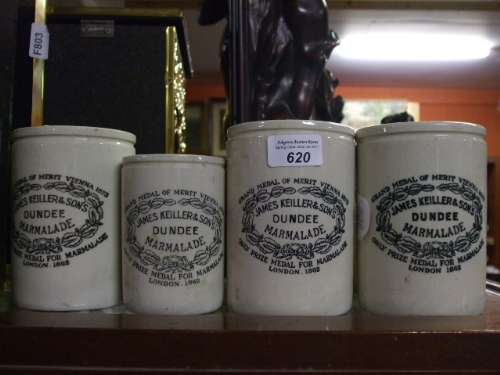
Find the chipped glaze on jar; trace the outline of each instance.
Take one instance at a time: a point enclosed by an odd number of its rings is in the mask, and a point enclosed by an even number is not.
[[[134,154],[135,135],[120,130],[89,127],[63,125],[22,128],[12,131],[12,205],[13,221],[11,245],[13,302],[18,306],[29,309],[58,311],[98,309],[121,304],[120,231],[120,171],[122,157]]]
[[[339,315],[349,310],[352,302],[354,199],[354,130],[344,125],[317,121],[287,120],[275,120],[234,125],[228,129],[228,246],[228,264],[227,295],[229,308],[238,313],[265,315]]]
[[[122,183],[122,222],[123,288],[125,308],[137,313],[166,314],[201,314],[217,310],[222,304],[224,287],[225,199],[225,158],[196,155],[138,155],[125,158],[123,162]]]
[[[486,252],[486,193],[487,153],[484,127],[473,124],[454,122],[415,122],[378,125],[359,130],[356,135],[357,149],[359,284],[359,298],[361,307],[373,313],[396,315],[474,315],[483,312],[485,300]]]

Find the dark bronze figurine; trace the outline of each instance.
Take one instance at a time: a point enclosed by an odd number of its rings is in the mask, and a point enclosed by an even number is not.
[[[385,117],[381,120],[381,124],[393,123],[404,122],[412,122],[414,121],[414,117],[407,112],[406,111],[401,113],[390,115]]]
[[[334,96],[334,92],[339,83],[324,66],[331,52],[339,43],[338,36],[328,28],[328,10],[324,0],[230,0],[233,1],[246,1],[247,40],[244,46],[247,65],[238,72],[230,72],[231,66],[230,62],[236,52],[231,50],[231,34],[226,27],[221,43],[221,68],[228,100],[235,100],[231,91],[230,76],[242,72],[248,72],[247,82],[249,99],[248,110],[244,117],[245,121],[280,119],[314,119],[338,122],[342,121],[343,98]],[[228,0],[204,0],[199,18],[200,25],[211,25],[231,16]],[[226,117],[230,122],[231,114]]]

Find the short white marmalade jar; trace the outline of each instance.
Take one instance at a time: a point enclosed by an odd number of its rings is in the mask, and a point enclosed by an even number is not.
[[[234,312],[259,315],[338,315],[349,311],[352,302],[354,209],[354,159],[355,155],[354,130],[347,126],[328,122],[293,120],[273,120],[235,125],[229,128],[227,145],[228,181],[227,292],[228,305]]]
[[[132,312],[155,314],[200,314],[215,311],[222,305],[224,291],[225,221],[225,159],[220,157],[173,154],[129,156],[123,159],[122,182],[122,228],[123,298],[125,307]]]
[[[455,122],[412,122],[371,126],[356,132],[357,152],[359,283],[359,299],[361,307],[373,313],[393,315],[476,315],[483,311],[485,301],[487,205],[486,198],[487,150],[484,127],[474,124]]]
[[[11,250],[13,302],[20,307],[30,309],[60,311],[98,309],[121,304],[120,227],[120,170],[123,157],[135,153],[135,135],[119,130],[89,127],[62,125],[21,128],[12,131],[12,217]]]

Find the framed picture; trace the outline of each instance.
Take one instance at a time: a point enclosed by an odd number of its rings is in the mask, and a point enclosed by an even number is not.
[[[179,152],[179,128],[184,125],[184,121],[177,121],[177,111],[184,94],[183,81],[192,75],[184,16],[182,10],[172,9],[153,10],[146,8],[128,8],[92,6],[84,7],[61,6],[69,2],[60,0],[58,6],[45,7],[46,1],[36,1],[36,17],[43,14],[50,37],[50,60],[31,59],[26,53],[27,62],[23,56],[21,66],[33,71],[33,89],[26,93],[29,97],[18,99],[22,107],[32,104],[30,111],[16,106],[15,114],[22,112],[21,122],[16,121],[17,128],[25,122],[25,113],[32,114],[33,125],[50,124],[67,124],[118,129],[130,132],[137,136],[136,149],[137,154],[170,153]],[[19,26],[23,34],[30,31],[32,20],[23,19]],[[73,1],[75,5],[86,1]],[[20,76],[23,82],[29,83],[25,78]]]
[[[344,117],[342,123],[353,127],[357,129],[372,125],[380,124],[382,119],[387,116],[405,112],[405,111],[414,117],[415,121],[419,121],[420,117],[420,110],[419,103],[413,102],[409,102],[403,99],[398,99],[392,100],[389,99],[385,100],[346,100],[343,110]]]
[[[202,101],[198,102],[187,102],[185,105],[186,131],[186,153],[190,154],[209,155],[210,151],[210,147],[208,139],[208,128],[206,125],[206,116],[205,103]]]
[[[215,156],[226,156],[226,130],[224,127],[224,117],[226,109],[226,99],[210,99],[208,107],[209,107],[208,113],[209,117],[208,121],[209,125],[210,131],[211,154]]]

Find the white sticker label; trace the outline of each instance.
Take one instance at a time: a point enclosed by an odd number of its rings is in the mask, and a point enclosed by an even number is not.
[[[293,166],[319,166],[323,164],[322,139],[320,135],[306,134],[301,135],[275,135],[269,136],[267,140],[268,156],[268,164],[270,167]]]
[[[362,196],[358,194],[357,199],[357,230],[358,240],[362,240],[368,232],[370,224],[370,205],[368,200]]]
[[[48,59],[49,41],[49,34],[46,24],[32,23],[31,29],[31,33],[29,53],[29,57],[47,60]]]

